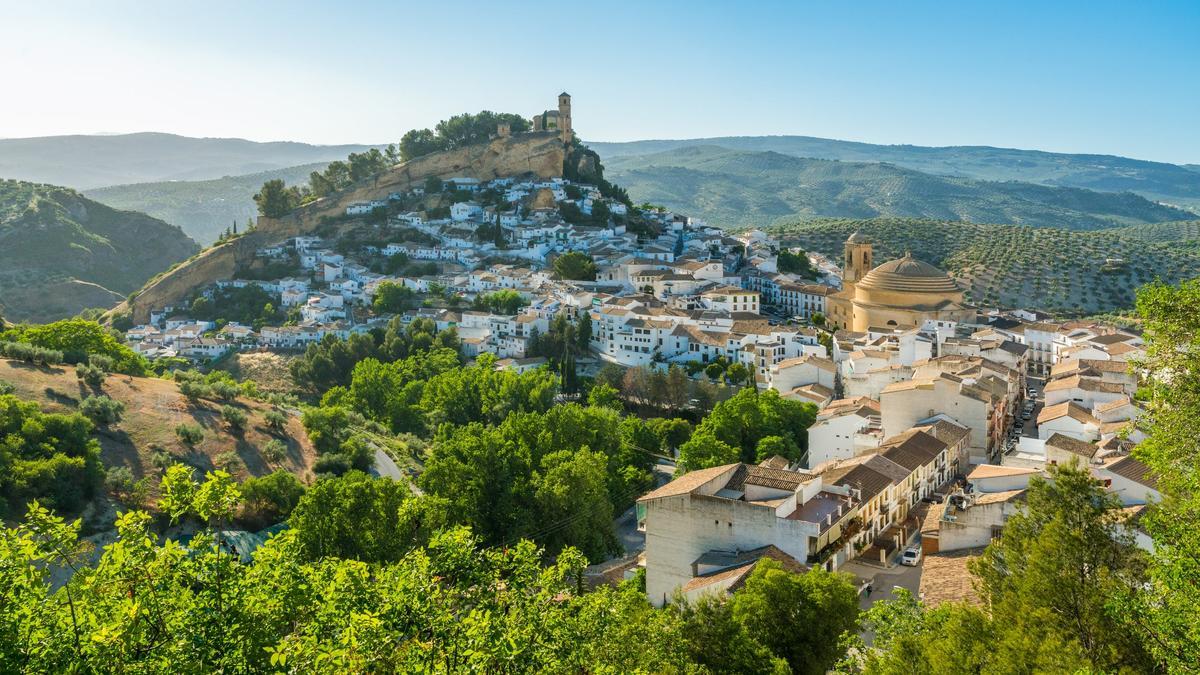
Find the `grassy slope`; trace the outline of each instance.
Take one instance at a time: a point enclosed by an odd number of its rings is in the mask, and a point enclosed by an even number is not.
[[[86,198],[67,188],[11,181],[0,181],[0,297],[6,306],[6,315],[14,319],[47,320],[72,315],[109,292],[124,295],[138,288],[152,275],[195,253],[199,247],[178,228],[141,213],[117,210]]]
[[[1189,218],[1190,213],[1151,202],[1132,193],[1112,193],[1012,182],[993,182],[936,176],[888,164],[832,161],[800,158],[773,152],[742,152],[711,146],[690,146],[652,155],[605,159],[610,178],[625,187],[636,201],[649,201],[708,219],[709,223],[729,227],[764,226],[783,218],[902,216],[976,222],[1001,222],[1048,227],[1091,229]]]
[[[869,236],[875,245],[876,261],[881,263],[910,251],[917,257],[945,268],[968,289],[968,297],[975,302],[990,305],[1030,307],[1066,313],[1090,314],[1129,308],[1136,288],[1157,278],[1174,283],[1200,275],[1200,221],[1143,225],[1088,232],[910,219],[883,218],[868,220],[830,220],[784,224],[775,228],[786,243],[840,258],[845,239],[857,229]],[[1105,265],[1108,258],[1123,258],[1123,265]]]
[[[141,211],[178,226],[192,238],[204,245],[213,243],[227,227],[236,222],[240,227],[249,219],[258,216],[252,197],[267,180],[280,178],[290,185],[306,182],[311,172],[323,170],[329,163],[320,162],[259,173],[198,181],[175,181],[127,184],[93,189],[86,192],[88,197],[117,208]]]
[[[240,398],[237,404],[247,411],[249,419],[245,431],[239,436],[228,432],[220,417],[218,404],[204,401],[193,404],[180,394],[175,383],[169,380],[111,375],[97,392],[83,385],[69,367],[45,368],[0,358],[0,379],[13,384],[17,397],[37,402],[46,412],[69,412],[75,410],[82,398],[93,393],[102,393],[125,404],[126,411],[121,422],[98,430],[96,435],[102,446],[102,458],[106,466],[128,466],[137,477],[157,474],[150,457],[154,447],[166,449],[178,461],[206,470],[214,469],[213,459],[223,452],[235,451],[244,465],[236,472],[239,478],[267,473],[283,467],[307,481],[316,455],[297,417],[291,417],[285,430],[280,433],[269,432],[262,416],[270,407],[256,401]],[[279,465],[269,465],[258,451],[272,437],[285,441],[289,449],[288,455]],[[204,428],[205,438],[191,450],[177,439],[173,429],[180,423],[196,424]]]
[[[924,147],[907,145],[880,145],[798,136],[760,136],[617,143],[590,143],[606,160],[624,155],[640,155],[661,152],[685,146],[708,145],[753,152],[772,151],[793,156],[857,162],[886,162],[931,174],[959,176],[992,181],[1011,180],[1114,192],[1133,191],[1153,199],[1200,209],[1200,180],[1193,165],[1181,166],[1108,155],[1070,154],[981,146]]]
[[[343,158],[351,152],[359,152],[373,146],[361,145],[321,146],[290,142],[259,143],[241,139],[217,138],[193,138],[161,133],[139,133],[107,136],[90,136],[82,135],[0,140],[0,177],[70,186],[79,190],[122,184],[179,180],[203,180],[254,173]]]

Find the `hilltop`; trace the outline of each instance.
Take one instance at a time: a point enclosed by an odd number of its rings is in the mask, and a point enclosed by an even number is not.
[[[484,180],[504,176],[562,177],[566,161],[565,150],[558,134],[551,131],[536,131],[488,140],[413,158],[298,207],[277,218],[260,216],[254,230],[207,249],[200,255],[150,281],[131,299],[114,310],[112,314],[131,312],[134,322],[145,322],[151,308],[162,307],[191,296],[194,290],[221,278],[229,278],[262,261],[255,258],[260,247],[279,244],[288,238],[313,233],[323,228],[332,231],[347,217],[346,208],[353,203],[374,200],[386,200],[391,193],[424,183],[426,178],[470,177]]]
[[[117,210],[92,200],[68,188],[6,180],[0,182],[0,298],[8,319],[42,321],[74,315],[85,308],[112,306],[155,274],[199,251],[199,246],[178,228],[141,213]]]
[[[248,174],[343,158],[351,152],[360,152],[374,146],[362,145],[341,145],[325,146],[294,142],[259,142],[229,138],[195,138],[162,133],[136,133],[117,135],[74,135],[0,140],[0,177],[69,186],[81,190],[134,183],[189,180],[204,180]]]
[[[928,147],[908,145],[882,145],[800,136],[746,136],[672,140],[647,140],[622,143],[588,143],[607,159],[664,152],[688,146],[711,145],[733,150],[752,152],[772,151],[791,156],[857,162],[884,162],[930,174],[955,176],[992,181],[1017,181],[1111,192],[1133,191],[1150,199],[1200,209],[1200,176],[1195,165],[1179,165],[1098,154],[1072,154],[983,146]]]
[[[636,201],[647,201],[690,213],[725,228],[762,227],[782,219],[832,217],[865,218],[890,216],[1081,229],[1095,229],[1142,223],[1181,220],[1195,216],[1191,212],[1155,203],[1130,192],[1116,193],[1012,181],[1002,182],[933,175],[891,164],[802,158],[771,151],[742,151],[707,145],[680,147],[653,154],[609,157],[605,162],[612,179],[624,186]]]
[[[141,211],[180,227],[191,237],[203,245],[212,244],[231,223],[242,224],[258,215],[252,197],[267,180],[281,179],[290,184],[300,183],[307,180],[312,172],[324,170],[329,162],[319,162],[258,173],[193,181],[166,181],[120,185],[86,190],[88,197],[117,208]]]
[[[780,224],[772,229],[786,245],[802,247],[840,260],[847,236],[859,230],[873,241],[877,264],[910,253],[920,259],[946,269],[966,288],[969,301],[990,306],[1034,308],[1066,314],[1083,315],[1126,309],[1132,305],[1136,288],[1159,277],[1170,284],[1200,276],[1200,221],[1135,226],[1085,232],[1056,229],[912,219],[884,218],[865,220],[826,220]]]

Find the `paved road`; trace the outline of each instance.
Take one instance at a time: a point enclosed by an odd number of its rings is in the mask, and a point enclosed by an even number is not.
[[[864,611],[870,608],[878,601],[895,599],[895,587],[899,586],[906,589],[915,597],[919,598],[919,590],[924,561],[923,557],[917,566],[911,567],[899,565],[887,570],[853,561],[846,564],[839,571],[853,574],[858,577],[871,580],[872,591],[869,596],[864,592],[860,594],[860,609]],[[873,641],[873,631],[863,631],[863,638],[868,645]]]
[[[618,537],[622,544],[627,555],[642,551],[645,546],[645,534],[637,529],[636,506],[630,508],[614,520],[614,525]],[[676,468],[674,464],[660,459],[653,469],[656,480],[656,486],[664,485],[672,479]]]
[[[376,448],[375,453],[375,465],[373,471],[373,475],[387,477],[396,480],[400,480],[404,479],[404,475],[397,464],[385,451],[380,448]]]

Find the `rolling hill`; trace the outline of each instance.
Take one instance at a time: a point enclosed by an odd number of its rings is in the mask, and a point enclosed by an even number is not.
[[[225,229],[235,222],[241,225],[258,214],[252,197],[267,180],[280,178],[290,185],[305,182],[311,172],[324,170],[328,161],[257,173],[198,181],[173,181],[129,184],[86,190],[87,197],[116,208],[141,211],[180,227],[184,232],[203,245],[212,244]]]
[[[138,133],[119,135],[79,135],[0,140],[0,178],[64,185],[80,190],[124,184],[184,180],[204,180],[249,174],[344,158],[351,152],[359,152],[373,146],[363,145],[324,146],[293,142],[260,143],[241,139],[219,138],[194,138],[162,133]]]
[[[1171,283],[1200,276],[1200,221],[1143,225],[1091,231],[894,218],[862,220],[837,219],[780,224],[772,228],[785,244],[819,252],[839,260],[847,237],[859,230],[873,241],[877,264],[909,253],[949,271],[966,289],[969,301],[988,306],[1035,308],[1068,315],[1085,315],[1131,308],[1136,288],[1158,278]]]
[[[1156,201],[1162,201],[1200,211],[1200,176],[1195,165],[1178,165],[1107,155],[1071,154],[981,146],[926,147],[907,145],[881,145],[799,136],[756,136],[673,140],[648,140],[623,143],[589,143],[606,161],[622,157],[660,153],[688,146],[709,145],[750,152],[772,151],[791,156],[857,162],[884,162],[930,174],[955,176],[992,181],[1017,181],[1111,192],[1132,191]]]
[[[43,321],[71,316],[88,307],[110,307],[141,286],[148,278],[199,251],[198,245],[178,228],[141,213],[117,210],[87,198],[68,188],[0,179],[0,302],[8,319]]]
[[[648,201],[707,219],[712,224],[732,228],[768,225],[780,219],[833,217],[864,218],[888,216],[1085,229],[1097,229],[1134,224],[1187,219],[1195,214],[1152,202],[1130,192],[1114,193],[1012,181],[1000,182],[934,175],[886,163],[853,162],[803,158],[770,151],[742,151],[709,145],[679,147],[654,154],[616,156],[604,160],[610,178],[625,187],[636,201]]]
[[[136,478],[156,474],[155,453],[165,453],[173,460],[207,471],[222,465],[239,478],[262,475],[282,467],[304,480],[311,479],[311,470],[316,454],[298,416],[289,416],[284,427],[277,431],[270,429],[263,416],[272,407],[259,401],[241,398],[234,404],[246,412],[248,421],[243,432],[233,433],[222,420],[219,403],[203,400],[191,401],[181,394],[176,383],[168,379],[109,375],[99,388],[93,389],[81,382],[71,367],[43,367],[0,357],[0,380],[12,385],[14,394],[20,399],[36,402],[44,412],[73,413],[86,396],[100,393],[123,403],[126,410],[120,422],[97,428],[95,435],[101,445],[101,458],[106,467],[128,467]],[[204,438],[194,446],[187,446],[176,437],[175,429],[181,423],[203,428]],[[273,438],[286,444],[286,455],[272,462],[263,456],[262,449]],[[154,480],[152,494],[158,489]]]

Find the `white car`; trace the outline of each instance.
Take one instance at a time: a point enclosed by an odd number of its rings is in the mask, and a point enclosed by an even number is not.
[[[921,550],[917,547],[910,547],[904,551],[900,559],[900,564],[908,566],[916,566],[920,562],[922,555]]]

